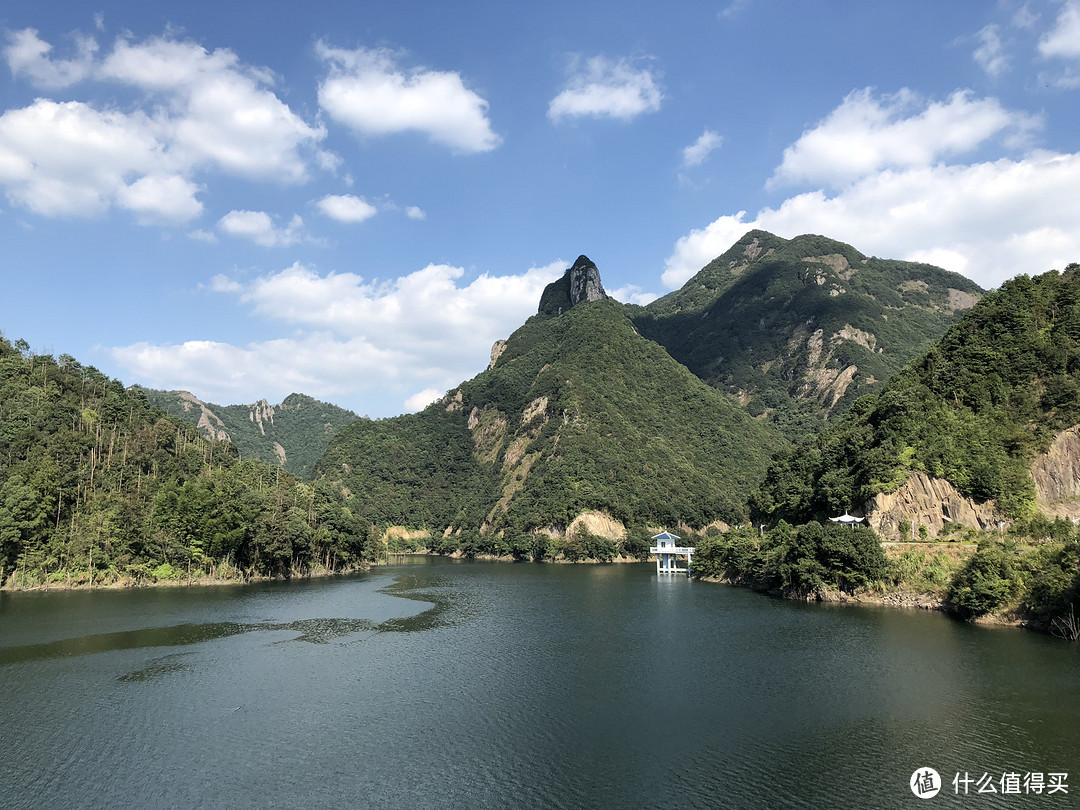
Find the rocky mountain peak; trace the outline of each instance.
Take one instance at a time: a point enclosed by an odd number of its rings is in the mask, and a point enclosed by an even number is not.
[[[538,310],[539,314],[557,315],[580,303],[602,300],[608,298],[603,288],[597,267],[587,256],[581,255],[565,273],[563,277],[547,286],[542,294]]]

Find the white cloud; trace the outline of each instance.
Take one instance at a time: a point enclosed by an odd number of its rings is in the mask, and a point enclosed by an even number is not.
[[[732,0],[716,15],[721,19],[734,17],[739,15],[742,10],[749,4],[749,0]]]
[[[392,375],[399,358],[394,353],[379,349],[359,338],[344,340],[325,333],[314,334],[237,346],[216,341],[191,341],[170,345],[139,343],[110,350],[111,356],[144,385],[169,389],[180,388],[193,391],[205,399],[225,403],[252,402],[264,397],[278,402],[291,392],[302,392],[321,399],[338,400],[355,389],[355,380],[380,376],[385,381],[388,374]]]
[[[405,213],[408,218],[418,221],[426,220],[426,212],[416,206],[409,206],[405,208]]]
[[[1040,53],[1045,57],[1053,57],[1071,59],[1080,58],[1080,0],[1068,0],[1063,5],[1055,22],[1054,27],[1039,40],[1038,47]]]
[[[416,393],[406,399],[404,403],[405,411],[409,413],[420,411],[443,396],[443,392],[435,389],[429,388]]]
[[[217,236],[213,233],[202,229],[194,229],[188,233],[188,237],[196,241],[200,241],[209,244],[217,244],[218,242]]]
[[[572,59],[571,76],[566,86],[549,104],[548,117],[557,124],[566,118],[590,117],[608,117],[626,121],[643,114],[660,110],[663,95],[654,75],[649,69],[636,67],[629,59],[610,60],[602,56],[595,56],[582,63],[579,57]]]
[[[352,50],[332,48],[320,41],[316,47],[317,54],[329,65],[329,74],[318,87],[319,104],[331,118],[363,135],[374,136],[410,131],[423,133],[431,140],[461,152],[486,152],[496,148],[502,140],[493,130],[487,116],[488,102],[467,87],[459,73],[419,68],[406,72],[399,68],[391,51],[360,48]]]
[[[102,77],[162,95],[170,111],[164,124],[170,151],[177,153],[181,160],[193,164],[209,163],[231,173],[251,177],[301,182],[308,177],[303,150],[321,141],[326,132],[303,121],[267,88],[274,81],[270,72],[241,64],[239,58],[227,48],[210,52],[195,42],[156,37],[139,43],[119,39],[100,67]]]
[[[954,92],[946,102],[925,101],[914,92],[904,89],[895,94],[875,98],[871,88],[850,93],[841,105],[784,151],[783,159],[768,185],[802,182],[824,183],[835,188],[859,178],[887,168],[908,169],[933,165],[938,160],[973,150],[995,136],[1005,136],[1008,145],[1020,144],[1041,124],[1040,120],[1025,113],[1007,110],[994,98],[975,99],[968,90]]]
[[[133,204],[143,211],[153,210],[156,206],[137,190],[128,190],[128,178],[158,176],[170,176],[151,120],[139,113],[129,115],[113,111],[100,112],[80,102],[59,103],[46,99],[38,99],[28,107],[6,111],[0,117],[0,183],[6,187],[8,200],[44,216],[90,216],[103,213],[123,196],[129,206]],[[162,184],[168,195],[157,207],[160,211],[190,212],[198,205],[192,198],[178,206],[175,197],[178,190],[175,184]],[[187,187],[187,193],[194,194],[194,187]]]
[[[1011,20],[1012,25],[1020,29],[1031,29],[1038,21],[1041,15],[1032,11],[1026,2],[1014,14]]]
[[[223,274],[218,274],[212,278],[209,287],[213,292],[230,293],[235,293],[239,294],[243,292],[243,285],[239,282]]]
[[[316,204],[321,213],[337,221],[345,223],[360,223],[376,215],[377,209],[364,199],[351,195],[328,195],[319,200]]]
[[[973,59],[986,74],[992,78],[998,77],[1008,71],[1009,61],[1005,53],[998,25],[992,24],[986,26],[978,32],[979,45],[973,53]]]
[[[67,87],[84,79],[90,74],[94,66],[94,58],[98,45],[92,37],[79,36],[75,37],[76,56],[69,60],[49,59],[53,46],[39,38],[37,30],[29,28],[8,34],[9,44],[1,51],[13,76],[25,76],[37,87],[45,89],[58,89]]]
[[[1005,159],[968,165],[938,166],[883,171],[862,178],[831,197],[819,189],[787,198],[778,208],[763,208],[750,220],[744,212],[724,216],[678,240],[662,277],[667,287],[676,288],[752,228],[760,228],[788,238],[804,233],[822,233],[849,243],[866,254],[913,260],[931,259],[990,288],[1019,273],[1039,273],[1080,259],[1080,194],[1080,155],[1039,152],[1018,160]]]
[[[232,210],[221,218],[218,223],[218,228],[227,235],[247,239],[261,246],[268,247],[280,247],[292,245],[302,241],[305,237],[303,219],[296,214],[285,227],[279,227],[268,213],[262,211]]]
[[[617,289],[608,291],[610,296],[623,303],[635,304],[643,306],[655,300],[659,297],[657,294],[643,290],[639,285],[630,284]]]
[[[722,145],[724,139],[719,134],[706,128],[702,135],[692,144],[683,149],[683,164],[688,167],[701,165],[711,153]]]
[[[210,341],[158,346],[142,343],[110,350],[135,379],[155,387],[190,389],[215,402],[244,402],[298,391],[348,404],[347,397],[398,392],[397,404],[410,397],[410,407],[420,402],[420,393],[443,392],[487,367],[492,342],[507,336],[534,313],[544,286],[563,274],[566,264],[560,261],[513,275],[495,276],[484,273],[463,285],[464,269],[434,264],[392,281],[367,280],[353,273],[320,274],[298,263],[280,271],[246,281],[218,275],[208,285],[212,291],[231,296],[263,317],[278,322],[290,337],[242,346]]]
[[[274,78],[267,71],[246,66],[227,48],[210,52],[195,43],[164,36],[140,41],[117,39],[110,52],[99,58],[96,40],[85,36],[76,37],[77,57],[67,60],[52,58],[52,48],[31,28],[9,34],[3,53],[14,75],[43,88],[69,87],[84,81],[109,82],[147,93],[131,110],[103,108],[81,101],[58,102],[41,97],[25,108],[8,110],[0,116],[0,180],[10,201],[45,216],[92,216],[104,213],[114,205],[132,211],[140,223],[183,223],[200,215],[203,206],[195,197],[202,190],[194,175],[212,169],[254,178],[296,182],[306,180],[308,154],[326,134],[297,117],[269,88]]]
[[[120,206],[136,213],[138,221],[142,224],[163,223],[183,223],[198,217],[203,211],[203,204],[194,197],[199,188],[195,184],[178,175],[145,175],[118,191],[117,201]]]

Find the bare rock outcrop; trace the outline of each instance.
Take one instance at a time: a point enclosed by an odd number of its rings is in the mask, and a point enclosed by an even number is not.
[[[572,537],[579,529],[583,528],[594,535],[618,542],[625,539],[627,533],[624,525],[619,521],[600,511],[587,511],[578,515],[568,526],[566,532],[566,537]]]
[[[1036,489],[1036,501],[1039,511],[1045,514],[1073,519],[1080,518],[1080,425],[1076,425],[1058,434],[1046,453],[1037,457],[1030,468]]]
[[[489,370],[493,368],[499,358],[505,351],[508,345],[506,340],[498,339],[493,345],[490,354],[490,360],[487,369]]]
[[[563,277],[547,286],[542,294],[538,310],[540,314],[557,315],[581,303],[597,301],[608,298],[602,285],[597,267],[587,256],[580,255],[571,268],[567,269]]]
[[[265,398],[249,406],[249,421],[257,424],[261,435],[265,436],[265,424],[273,424],[273,418],[275,413],[275,409]]]
[[[895,492],[877,495],[865,505],[866,520],[880,536],[889,539],[907,539],[900,537],[899,524],[905,520],[915,527],[926,526],[931,537],[938,536],[946,521],[981,530],[995,527],[1006,518],[997,510],[994,500],[978,503],[964,496],[948,480],[933,478],[922,472],[914,472]]]
[[[218,440],[231,441],[231,437],[225,428],[224,422],[203,402],[187,391],[179,391],[182,408],[186,411],[190,411],[194,407],[200,408],[200,415],[197,426],[204,436],[212,440]]]

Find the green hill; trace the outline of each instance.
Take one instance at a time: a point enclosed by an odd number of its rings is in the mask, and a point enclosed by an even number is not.
[[[1019,276],[986,296],[921,357],[887,383],[879,395],[858,400],[847,417],[777,459],[755,500],[756,509],[765,517],[796,522],[861,506],[877,494],[895,491],[914,471],[949,481],[961,494],[981,503],[993,498],[999,511],[1013,520],[1029,517],[1035,512],[1035,485],[1029,469],[1037,454],[1044,452],[1058,433],[1080,421],[1080,265],[1070,265],[1064,273],[1051,272],[1037,277]]]
[[[302,575],[313,570],[347,568],[360,564],[368,557],[367,528],[331,486],[302,484],[286,472],[256,460],[239,461],[231,444],[204,439],[195,427],[170,417],[150,404],[142,390],[129,388],[68,356],[34,355],[23,341],[13,344],[0,337],[0,587],[28,587],[55,584],[137,583],[180,579]]]
[[[640,332],[665,346],[673,357],[707,382],[721,389],[755,416],[762,415],[791,438],[820,428],[831,414],[844,412],[857,397],[874,391],[909,361],[920,354],[984,293],[973,281],[930,265],[866,257],[847,244],[810,234],[787,240],[760,230],[750,232],[676,291],[632,313]]]
[[[639,335],[621,305],[609,299],[580,302],[558,315],[535,315],[513,334],[492,366],[419,414],[378,421],[363,420],[344,427],[334,438],[318,470],[343,484],[359,510],[382,525],[398,523],[439,532],[462,527],[512,537],[543,528],[562,532],[582,511],[599,510],[630,527],[684,523],[701,526],[715,520],[736,521],[743,517],[745,498],[761,479],[768,457],[785,442],[671,358],[659,345]]]
[[[277,405],[271,405],[265,400],[249,405],[219,405],[204,402],[185,391],[165,391],[146,389],[145,393],[150,402],[173,416],[198,427],[207,438],[230,440],[236,447],[242,458],[257,458],[267,463],[280,466],[301,479],[309,479],[317,462],[325,452],[334,433],[346,424],[359,418],[353,412],[294,392]]]

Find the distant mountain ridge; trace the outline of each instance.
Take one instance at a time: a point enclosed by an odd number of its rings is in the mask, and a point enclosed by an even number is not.
[[[849,245],[822,236],[806,235],[787,240],[761,230],[747,232],[735,245],[696,274],[682,288],[642,308],[635,308],[632,317],[641,333],[657,341],[699,377],[722,390],[756,416],[762,415],[792,438],[818,428],[831,414],[844,411],[857,397],[874,390],[924,350],[985,293],[969,278],[926,264],[867,257]]]
[[[187,391],[167,391],[144,389],[150,402],[173,416],[198,427],[206,438],[229,440],[237,448],[243,458],[257,458],[268,463],[280,466],[302,479],[307,479],[326,450],[334,433],[345,425],[360,418],[353,412],[302,394],[292,393],[279,404],[273,406],[265,399],[246,405],[221,405],[206,403]]]

